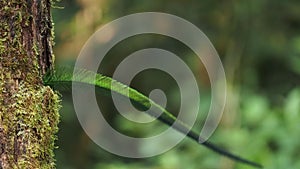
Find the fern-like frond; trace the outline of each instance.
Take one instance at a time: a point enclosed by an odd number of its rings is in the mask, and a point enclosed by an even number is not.
[[[55,72],[50,72],[46,74],[43,80],[45,85],[48,85],[58,90],[62,90],[71,91],[72,83],[80,83],[94,86],[100,90],[100,93],[106,95],[114,92],[120,95],[129,98],[136,105],[146,110],[153,106],[157,109],[164,113],[157,114],[157,112],[151,111],[147,111],[150,115],[155,117],[162,122],[166,124],[183,133],[187,133],[187,136],[198,143],[214,151],[219,154],[227,157],[235,161],[239,162],[259,168],[263,168],[261,165],[243,158],[242,158],[227,151],[208,141],[203,142],[199,142],[199,135],[189,128],[192,128],[181,121],[177,120],[175,116],[147,97],[136,90],[117,81],[109,77],[86,70],[80,69],[73,70],[72,68],[64,68],[66,67],[56,69]],[[175,126],[174,124],[175,120],[176,122]]]

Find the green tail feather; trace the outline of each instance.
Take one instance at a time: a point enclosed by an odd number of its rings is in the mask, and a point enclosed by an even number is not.
[[[89,71],[81,69],[75,70],[73,75],[73,69],[69,68],[59,68],[54,72],[50,72],[43,77],[44,84],[52,87],[59,90],[71,91],[72,83],[81,83],[95,86],[96,88],[101,89],[101,94],[109,94],[110,92],[114,92],[123,96],[130,98],[134,103],[142,108],[148,109],[152,105],[154,106],[163,112],[161,115],[155,112],[151,112],[147,111],[150,115],[158,118],[159,120],[168,125],[183,133],[187,133],[187,136],[198,143],[214,151],[219,154],[227,157],[235,161],[239,162],[259,168],[263,168],[262,165],[256,163],[240,157],[229,152],[207,141],[203,142],[199,142],[199,135],[195,132],[188,129],[191,128],[184,123],[177,120],[177,125],[172,125],[176,121],[176,117],[156,103],[147,97],[136,90],[125,85],[109,77]]]

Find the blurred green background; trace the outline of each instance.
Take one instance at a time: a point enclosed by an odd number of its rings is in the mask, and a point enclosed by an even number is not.
[[[220,124],[210,140],[235,153],[264,165],[266,169],[300,169],[300,28],[300,0],[230,0],[226,1],[212,0],[172,0],[156,1],[134,0],[64,0],[55,3],[53,13],[55,28],[55,44],[56,65],[72,65],[84,44],[91,35],[104,24],[120,17],[138,12],[163,12],[173,14],[188,20],[200,28],[209,38],[218,52],[224,66],[228,84],[226,108]],[[132,159],[120,157],[109,153],[99,147],[88,138],[80,126],[73,108],[70,93],[62,93],[63,105],[61,112],[61,120],[57,144],[59,148],[56,150],[57,168],[70,169],[244,169],[252,167],[236,163],[228,159],[216,154],[186,138],[178,145],[166,153],[155,157],[144,159]],[[180,42],[173,39],[157,35],[140,35],[125,40],[118,44],[108,53],[99,69],[101,73],[111,76],[120,61],[133,52],[142,49],[152,47],[162,48],[171,51],[181,57],[190,67],[196,76],[200,87],[201,99],[199,117],[194,128],[199,131],[210,104],[210,86],[207,74],[202,64],[191,50]],[[167,109],[174,113],[178,110],[179,92],[175,82],[169,75],[160,71],[150,70],[141,72],[133,79],[132,86],[147,95],[152,89],[159,88],[165,91],[168,99]],[[166,129],[165,125],[158,122],[154,122],[143,126],[130,122],[119,116],[114,107],[110,98],[99,98],[107,119],[115,128],[124,133],[140,137],[153,135]],[[145,147],[145,151],[152,147]]]

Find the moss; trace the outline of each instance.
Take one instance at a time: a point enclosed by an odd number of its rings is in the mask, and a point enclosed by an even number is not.
[[[6,134],[6,140],[12,140],[7,142],[5,151],[18,153],[19,154],[12,153],[7,158],[8,161],[12,161],[15,165],[9,167],[14,168],[55,168],[53,149],[55,148],[54,142],[56,138],[55,134],[58,130],[57,126],[59,121],[60,100],[58,94],[53,92],[52,89],[46,86],[40,86],[32,85],[26,82],[21,82],[18,91],[14,93],[11,97],[15,102],[6,106],[0,106],[0,115],[2,132]],[[0,79],[1,77],[0,93],[6,93],[4,79],[8,79],[12,76],[8,73],[0,72]],[[4,97],[0,97],[1,104],[6,100]],[[20,154],[20,156],[16,162],[15,156]]]
[[[58,129],[60,100],[59,95],[50,88],[42,84],[42,76],[46,69],[53,66],[54,56],[52,50],[53,31],[52,22],[50,14],[50,6],[51,2],[47,0],[35,0],[31,1],[23,0],[13,0],[9,1],[1,1],[0,6],[0,16],[1,20],[0,29],[0,139],[0,168],[30,168],[28,169],[43,168],[48,169],[55,168],[55,163],[53,151],[55,147],[54,143]],[[35,11],[41,10],[40,13]]]

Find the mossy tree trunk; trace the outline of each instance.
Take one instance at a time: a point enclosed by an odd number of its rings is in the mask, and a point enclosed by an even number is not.
[[[50,88],[42,84],[42,77],[46,71],[53,68],[52,35],[52,22],[50,12],[51,4],[51,0],[1,0],[0,3],[0,169],[23,168],[55,168],[55,162],[53,153],[55,137],[59,117],[58,113],[59,105],[59,96]]]

